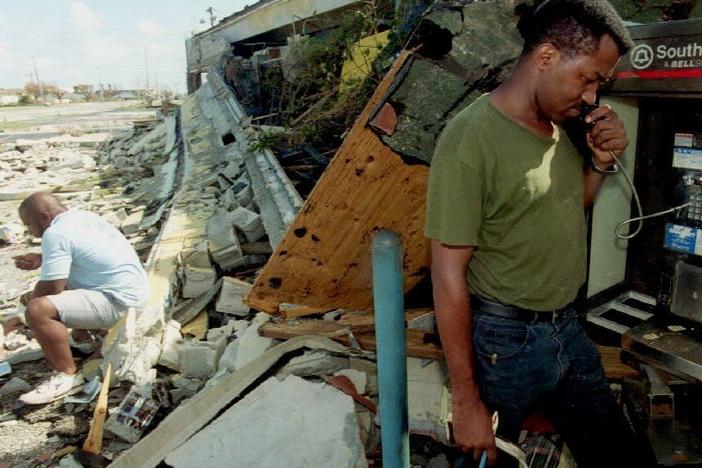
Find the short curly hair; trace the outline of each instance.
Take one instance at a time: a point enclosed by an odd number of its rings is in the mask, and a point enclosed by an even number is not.
[[[568,57],[596,52],[599,41],[604,34],[609,34],[617,44],[620,55],[624,55],[634,44],[619,15],[609,2],[605,0],[538,0],[532,5],[525,3],[516,6],[515,13],[520,17],[517,27],[524,41],[523,55],[530,53],[540,44],[550,42]]]

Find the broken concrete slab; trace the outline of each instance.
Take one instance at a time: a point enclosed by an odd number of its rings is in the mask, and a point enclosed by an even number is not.
[[[268,379],[243,399],[167,457],[166,462],[174,467],[233,466],[279,467],[281,462],[280,454],[285,453],[285,464],[291,466],[326,466],[356,468],[367,467],[364,449],[359,436],[359,430],[352,398],[326,385],[308,382],[296,376],[290,376],[281,382],[274,378]],[[316,442],[300,450],[300,440]]]
[[[182,376],[188,378],[196,378],[200,379],[212,377],[217,370],[220,358],[226,346],[227,342],[224,337],[216,341],[188,341],[181,344],[178,349],[180,371]]]
[[[230,214],[231,219],[234,226],[243,232],[248,242],[254,242],[259,240],[266,234],[260,215],[243,207],[236,207]]]
[[[286,354],[306,347],[312,349],[322,349],[338,353],[348,352],[346,348],[326,338],[306,336],[293,338],[268,350],[259,358],[233,373],[226,376],[220,384],[205,389],[186,402],[166,417],[164,421],[136,445],[119,456],[112,464],[111,468],[154,467],[204,426],[232,401],[238,397]]]
[[[187,247],[179,254],[182,260],[182,264],[192,267],[205,268],[212,268],[212,264],[209,257],[208,246],[207,240],[203,240],[192,247]]]
[[[348,368],[350,364],[348,358],[344,357],[339,357],[320,351],[308,351],[301,356],[295,357],[280,370],[279,374],[282,376],[295,375],[301,377],[314,376],[332,374],[342,369]]]
[[[44,358],[44,353],[40,346],[36,341],[32,340],[29,344],[17,349],[5,357],[5,360],[12,365],[22,364],[21,363],[39,360]]]
[[[215,304],[215,311],[238,316],[247,316],[250,310],[249,306],[244,302],[244,298],[248,295],[252,287],[250,283],[229,277],[222,277],[222,284],[219,296]]]
[[[207,235],[209,243],[209,250],[214,261],[225,271],[235,268],[243,264],[243,255],[232,223],[228,213],[218,210],[207,222]]]
[[[181,296],[184,298],[195,298],[209,291],[214,285],[217,280],[217,273],[211,268],[204,268],[185,265],[182,270],[183,286],[181,292]]]
[[[256,359],[275,343],[274,339],[259,335],[259,328],[269,320],[270,316],[264,313],[259,313],[241,335],[242,336],[233,342],[236,348],[230,352],[234,357],[233,362],[226,362],[225,367],[231,371],[238,370],[250,362]]]

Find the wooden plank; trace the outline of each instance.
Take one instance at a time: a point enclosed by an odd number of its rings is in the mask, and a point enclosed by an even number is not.
[[[110,363],[108,363],[102,385],[95,408],[88,435],[83,445],[83,450],[93,454],[99,454],[102,450],[102,446],[104,430],[104,423],[108,408],[108,397],[110,382],[112,368]]]
[[[335,323],[344,326],[350,327],[355,332],[374,331],[375,327],[375,319],[374,314],[362,311],[350,311],[341,315],[341,317]],[[405,322],[409,321],[432,311],[434,309],[428,308],[422,308],[418,309],[408,309],[405,313]]]
[[[372,308],[371,275],[371,241],[374,232],[382,228],[393,230],[402,237],[404,251],[403,269],[406,291],[416,285],[429,271],[429,243],[423,236],[424,213],[428,166],[421,164],[407,165],[400,156],[387,147],[367,125],[369,115],[384,97],[395,76],[411,54],[404,51],[378,87],[292,224],[258,277],[248,298],[250,306],[271,313],[276,313],[280,303],[293,303],[320,309],[330,308],[367,309]]]
[[[110,466],[111,468],[154,467],[160,464],[165,457],[213,419],[234,400],[240,396],[286,354],[303,348],[318,349],[341,353],[346,352],[346,348],[325,338],[309,336],[292,339],[270,349],[261,356],[235,372],[228,375],[218,384],[204,389],[174,410],[150,433],[135,445],[120,455]]]
[[[263,336],[285,340],[300,336],[314,335],[326,337],[350,347],[355,345],[354,340],[364,351],[376,351],[376,336],[369,332],[355,332],[349,327],[340,325],[335,322],[322,320],[308,320],[292,325],[277,323],[266,323],[258,331]],[[406,329],[407,356],[432,359],[443,359],[442,350],[433,341],[439,341],[437,337],[420,330]],[[349,332],[353,333],[353,338],[350,336]]]
[[[618,380],[622,379],[625,377],[634,378],[640,376],[640,372],[636,369],[623,363],[621,359],[621,348],[617,347],[601,346],[597,346],[600,353],[603,367],[607,378]]]

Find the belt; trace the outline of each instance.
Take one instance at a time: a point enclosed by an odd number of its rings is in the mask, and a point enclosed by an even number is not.
[[[503,304],[489,300],[477,295],[471,295],[471,305],[474,311],[493,315],[504,318],[517,320],[529,323],[536,322],[546,322],[555,323],[563,319],[566,311],[571,308],[567,306],[559,309],[548,311],[534,311],[516,306]]]

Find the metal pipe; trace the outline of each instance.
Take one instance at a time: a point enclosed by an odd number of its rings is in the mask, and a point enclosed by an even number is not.
[[[407,384],[406,337],[404,318],[404,295],[402,265],[402,244],[398,234],[387,230],[380,230],[374,237],[372,243],[372,265],[374,309],[376,336],[379,395],[379,406],[381,426],[382,458],[384,468],[409,468],[409,438],[407,408]]]

